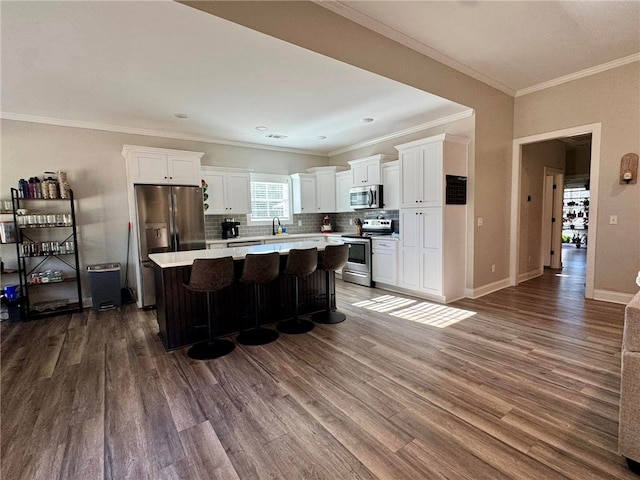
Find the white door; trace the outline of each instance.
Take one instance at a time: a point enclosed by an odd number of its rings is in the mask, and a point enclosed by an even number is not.
[[[195,185],[200,186],[201,182],[200,168],[200,159],[186,158],[182,156],[174,155],[167,155],[167,170],[169,183],[181,185]]]
[[[402,208],[411,208],[419,206],[420,196],[418,189],[421,185],[422,167],[418,146],[410,149],[399,152],[400,158],[400,179],[401,197],[400,199]]]
[[[250,194],[250,174],[247,172],[226,172],[226,190],[227,212],[235,214],[246,214],[251,211]]]
[[[227,214],[226,205],[225,194],[226,182],[226,176],[224,172],[210,172],[205,175],[204,178],[208,185],[207,191],[209,208],[204,213],[208,215],[219,214]]]
[[[315,176],[304,176],[306,177],[301,177],[300,184],[301,209],[301,213],[316,213],[316,183]]]
[[[130,176],[133,183],[160,184],[165,184],[169,183],[167,168],[167,158],[165,154],[145,153],[139,153],[134,155],[130,163]]]
[[[316,172],[317,208],[318,213],[331,213],[336,211],[336,179],[335,174],[332,170],[328,172]]]
[[[429,206],[442,206],[442,201],[443,175],[442,171],[443,165],[443,142],[435,142],[420,147],[422,160],[422,201],[421,205],[426,207]]]
[[[396,210],[400,208],[400,171],[398,162],[393,162],[393,165],[383,165],[382,170],[383,200],[385,209],[392,210]]]
[[[336,187],[336,212],[350,212],[354,211],[350,207],[349,189],[353,186],[352,179],[352,175],[350,171],[335,173]]]

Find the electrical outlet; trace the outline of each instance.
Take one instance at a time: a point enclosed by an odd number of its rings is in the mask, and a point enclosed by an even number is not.
[[[484,226],[483,225],[483,217],[478,217],[477,222],[478,227]]]
[[[302,226],[302,220],[298,220],[298,225],[299,227]]]
[[[495,264],[492,264],[491,267],[491,272],[494,273],[496,272],[496,268]]]

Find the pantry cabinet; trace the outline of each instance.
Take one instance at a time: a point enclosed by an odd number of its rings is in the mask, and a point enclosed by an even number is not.
[[[129,145],[124,145],[122,153],[127,163],[127,175],[129,184],[156,184],[193,185],[200,186],[200,162],[203,152],[195,152]]]
[[[444,134],[397,146],[400,164],[400,218],[401,238],[399,268],[399,286],[415,291],[441,302],[450,302],[465,296],[466,278],[466,200],[462,201],[459,190],[461,179],[466,187],[468,139]]]
[[[245,170],[233,169],[222,169],[203,167],[201,176],[204,181],[203,188],[205,215],[238,215],[250,213],[251,209],[250,186],[250,172]]]

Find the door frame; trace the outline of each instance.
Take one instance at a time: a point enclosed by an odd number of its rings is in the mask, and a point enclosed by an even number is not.
[[[549,267],[553,269],[558,269],[562,268],[562,222],[563,202],[564,180],[564,171],[556,168],[548,167],[544,167],[543,194],[543,200],[541,251],[542,269],[546,266],[545,261],[546,257],[545,248],[554,251],[554,255],[550,257]],[[556,188],[549,191],[547,182],[549,177],[551,177]],[[550,209],[547,209],[547,196],[552,195]],[[555,223],[551,222],[550,227],[548,221],[551,217],[556,218]],[[548,234],[548,238],[545,238],[545,234]]]
[[[602,124],[600,122],[513,139],[512,160],[511,209],[510,258],[510,269],[509,282],[511,286],[516,286],[518,282],[517,274],[520,243],[519,233],[520,225],[520,203],[522,163],[522,146],[527,144],[567,137],[588,134],[592,135],[591,150],[590,192],[589,227],[589,246],[587,250],[587,257],[585,291],[585,298],[594,299],[594,290],[595,254],[597,243],[599,173],[600,165],[601,135]]]

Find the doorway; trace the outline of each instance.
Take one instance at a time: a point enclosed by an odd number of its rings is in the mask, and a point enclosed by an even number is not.
[[[553,140],[558,140],[586,135],[591,135],[591,147],[590,154],[591,164],[590,179],[589,238],[589,247],[586,252],[585,290],[584,294],[585,298],[594,298],[594,277],[595,255],[597,236],[597,206],[599,175],[601,131],[601,123],[587,125],[566,129],[515,139],[513,143],[512,170],[512,189],[510,250],[510,285],[514,286],[519,283],[518,272],[518,262],[520,257],[521,241],[520,235],[521,227],[521,219],[522,177],[523,173],[522,160],[523,147],[530,144]]]

